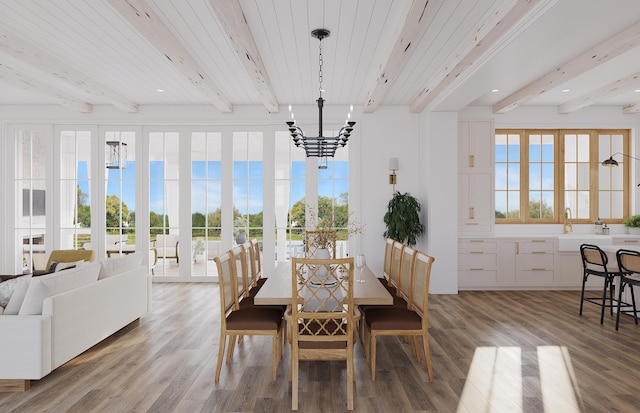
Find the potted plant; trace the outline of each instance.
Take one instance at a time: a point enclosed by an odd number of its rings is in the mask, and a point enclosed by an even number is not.
[[[196,263],[197,261],[197,256],[201,255],[204,253],[205,247],[204,241],[202,238],[198,238],[193,241],[193,262]]]
[[[640,215],[632,215],[624,219],[623,223],[628,229],[629,234],[640,234]]]
[[[384,216],[384,221],[387,228],[383,235],[387,237],[411,246],[416,244],[419,236],[423,234],[424,228],[420,221],[419,213],[421,209],[419,201],[414,197],[408,193],[395,192],[388,204],[387,211]]]

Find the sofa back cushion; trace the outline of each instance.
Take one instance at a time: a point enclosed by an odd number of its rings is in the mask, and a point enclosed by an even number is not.
[[[19,312],[23,302],[31,280],[32,276],[22,276],[17,283],[9,301],[4,311],[4,315],[17,315]]]
[[[21,307],[18,315],[37,315],[42,314],[43,302],[45,298],[97,281],[100,268],[100,263],[89,263],[79,267],[58,272],[38,277],[33,277],[30,282]]]
[[[100,269],[98,279],[103,279],[143,265],[143,254],[140,252],[121,256],[116,256],[100,260]]]

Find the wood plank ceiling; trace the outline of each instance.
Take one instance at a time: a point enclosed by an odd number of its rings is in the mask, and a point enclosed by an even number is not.
[[[94,105],[112,105],[125,112],[135,113],[143,105],[211,105],[213,110],[232,113],[234,106],[261,105],[271,114],[288,105],[313,105],[318,96],[318,41],[309,35],[314,28],[328,28],[332,33],[323,43],[323,96],[329,105],[358,105],[366,112],[374,112],[382,105],[407,106],[413,113],[425,110],[459,110],[469,105],[491,105],[495,113],[504,113],[523,105],[557,105],[559,113],[570,113],[592,104],[617,106],[626,113],[640,112],[640,1],[618,0],[614,4],[600,0],[246,0],[55,0],[0,0],[0,105],[31,104],[60,104],[79,112],[91,112]]]

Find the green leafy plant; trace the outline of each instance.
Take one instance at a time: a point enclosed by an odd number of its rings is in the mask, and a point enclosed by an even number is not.
[[[408,193],[395,192],[392,199],[388,203],[387,211],[384,216],[384,221],[387,228],[383,235],[387,237],[406,244],[412,246],[416,244],[419,236],[424,233],[424,227],[420,222],[419,213],[421,209],[419,201],[414,197]]]
[[[636,228],[640,227],[640,215],[632,215],[624,219],[623,224],[628,227],[632,228]]]

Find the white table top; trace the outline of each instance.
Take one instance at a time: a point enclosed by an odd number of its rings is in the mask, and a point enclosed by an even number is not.
[[[291,261],[277,263],[273,274],[264,274],[268,278],[262,287],[255,296],[254,303],[258,305],[287,305],[291,303],[292,295],[291,272]],[[365,281],[364,283],[354,282],[354,303],[358,305],[389,305],[393,304],[393,298],[386,289],[377,279],[369,267],[365,267],[362,276]],[[354,278],[357,280],[359,275],[359,269],[354,269]]]

